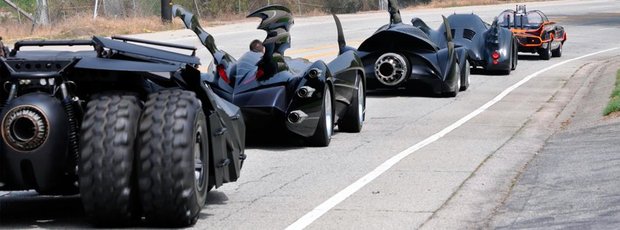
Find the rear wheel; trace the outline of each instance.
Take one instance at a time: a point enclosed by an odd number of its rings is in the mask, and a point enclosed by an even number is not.
[[[450,92],[448,92],[445,94],[449,97],[456,97],[462,85],[461,77],[461,73],[459,65],[458,66],[458,62],[454,70],[456,71],[455,76],[456,81],[453,86]]]
[[[518,49],[516,44],[513,44],[512,51],[512,63],[511,70],[516,70],[518,63]]]
[[[365,113],[365,92],[364,88],[363,79],[358,74],[356,80],[357,81],[356,86],[356,95],[354,95],[348,110],[343,118],[339,121],[338,125],[340,131],[357,133],[361,131],[363,125]]]
[[[193,92],[178,90],[166,90],[150,95],[146,104],[140,127],[138,170],[138,178],[142,208],[147,222],[158,226],[183,227],[195,224],[206,200],[209,174],[209,159],[208,132],[206,119],[200,103]]]
[[[470,82],[470,73],[471,69],[470,64],[468,60],[465,60],[465,62],[463,70],[461,70],[461,82],[460,91],[465,91],[469,88]]]
[[[137,97],[129,95],[104,94],[96,96],[88,103],[82,126],[80,138],[79,184],[83,206],[86,213],[97,225],[115,226],[128,224],[135,216],[138,204],[134,168],[134,149],[141,109],[141,103]]]
[[[333,121],[333,117],[332,98],[331,93],[330,86],[326,84],[324,89],[323,102],[322,110],[318,125],[314,135],[309,138],[310,145],[318,147],[324,147],[329,146],[333,132],[334,123]]]
[[[553,43],[549,42],[547,43],[547,48],[540,48],[538,52],[539,52],[540,58],[543,60],[550,60],[550,59],[552,55],[551,44]]]

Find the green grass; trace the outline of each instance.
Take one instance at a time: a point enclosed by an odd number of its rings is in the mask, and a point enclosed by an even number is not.
[[[619,69],[617,73],[615,87],[611,95],[609,104],[607,106],[604,111],[604,115],[606,116],[612,113],[620,111],[620,71]]]
[[[12,2],[14,3],[25,11],[31,13],[33,13],[36,8],[36,0],[13,0]],[[0,0],[0,8],[10,12],[14,11],[14,9],[12,8],[4,2],[5,1]]]

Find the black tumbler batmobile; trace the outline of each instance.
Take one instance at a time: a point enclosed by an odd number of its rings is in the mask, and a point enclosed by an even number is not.
[[[459,92],[467,89],[469,85],[469,67],[466,60],[466,49],[457,47],[452,41],[452,35],[449,22],[444,24],[447,32],[441,40],[445,44],[439,45],[432,37],[416,26],[403,24],[396,0],[390,0],[388,5],[390,14],[390,24],[385,25],[380,28],[360,45],[357,51],[364,65],[369,89],[382,88],[414,87],[419,85],[430,86],[431,91],[437,94],[446,94],[450,96],[456,96]],[[348,51],[354,48],[347,48]]]
[[[467,49],[467,61],[466,65],[470,65],[474,67],[480,67],[488,71],[497,72],[508,74],[517,67],[518,61],[518,44],[511,31],[498,25],[497,19],[490,25],[483,21],[478,15],[472,14],[452,14],[447,19],[453,36],[453,41],[456,47],[463,47]],[[418,18],[413,18],[412,24],[418,27],[428,34],[442,48],[447,48],[445,39],[446,30],[446,26],[442,24],[438,30],[431,30],[423,21]]]
[[[119,226],[142,220],[157,226],[179,227],[194,224],[205,203],[208,189],[237,180],[244,159],[245,129],[240,109],[217,96],[207,85],[201,84],[201,73],[197,70],[200,60],[194,56],[138,45],[142,44],[194,52],[196,48],[120,37],[107,38],[95,37],[91,40],[51,41],[18,41],[8,57],[0,57],[1,112],[0,173],[0,191],[33,190],[44,195],[70,195],[79,193],[86,213],[96,225]],[[51,51],[43,49],[50,46],[87,46],[85,51]]]
[[[216,47],[213,37],[202,28],[193,14],[178,6],[173,7],[174,14],[183,20],[187,28],[195,32],[214,58],[210,68],[212,75],[205,75],[203,83],[212,87],[215,93],[241,108],[249,131],[265,134],[264,130],[290,132],[305,139],[312,146],[329,146],[334,125],[338,125],[339,131],[352,132],[361,132],[365,114],[365,79],[361,62],[356,53],[352,51],[344,51],[345,44],[341,28],[339,28],[339,42],[342,52],[331,62],[326,64],[322,61],[310,62],[304,59],[294,59],[284,56],[284,51],[290,47],[290,36],[289,31],[294,22],[290,10],[282,6],[272,5],[260,9],[252,13],[247,17],[257,17],[263,19],[258,28],[267,31],[267,37],[262,43],[265,52],[248,51],[237,60],[225,52]]]

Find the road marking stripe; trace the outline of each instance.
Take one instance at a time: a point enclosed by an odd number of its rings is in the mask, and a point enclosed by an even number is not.
[[[575,58],[563,61],[538,71],[528,76],[506,89],[494,98],[474,111],[459,120],[435,134],[397,154],[380,165],[375,169],[333,196],[321,204],[286,228],[286,230],[294,230],[303,229],[307,227],[319,218],[337,205],[374,180],[405,158],[422,148],[438,140],[477,116],[500,101],[517,88],[543,73],[560,66],[574,61],[603,53],[619,49],[619,47],[609,49],[596,52]]]

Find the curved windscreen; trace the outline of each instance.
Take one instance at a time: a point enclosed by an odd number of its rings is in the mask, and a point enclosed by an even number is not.
[[[498,20],[498,24],[503,27],[519,28],[534,29],[539,28],[544,21],[544,17],[539,13],[535,11],[528,12],[527,14],[515,14],[514,11],[505,11],[499,15]]]

